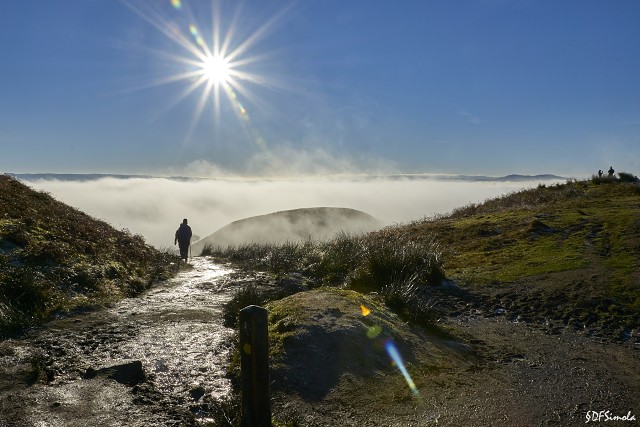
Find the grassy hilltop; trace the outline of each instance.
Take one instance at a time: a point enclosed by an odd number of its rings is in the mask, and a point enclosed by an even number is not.
[[[160,252],[145,244],[143,238],[125,231],[117,231],[112,227],[54,199],[46,193],[36,191],[8,176],[0,175],[0,338],[19,331],[28,326],[38,324],[55,314],[103,304],[139,293],[156,280],[168,277],[173,274],[173,256]]]
[[[447,276],[471,290],[492,297],[487,301],[527,320],[540,321],[557,318],[565,325],[578,327],[603,326],[611,332],[619,332],[622,337],[640,326],[640,189],[639,183],[597,179],[525,190],[456,210],[447,217],[421,221],[403,227],[402,232],[415,240],[435,233],[443,249],[443,261]]]
[[[303,240],[312,235],[316,239],[325,240],[330,238],[341,230],[352,230],[360,232],[369,231],[380,228],[381,222],[368,214],[354,209],[329,207],[316,207],[294,209],[251,217],[235,221],[198,241],[192,245],[192,253],[200,255],[205,246],[215,246],[224,247],[256,242],[257,243],[283,242],[295,240]]]

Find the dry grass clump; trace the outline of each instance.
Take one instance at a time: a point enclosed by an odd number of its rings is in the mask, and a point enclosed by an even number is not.
[[[360,235],[338,234],[333,240],[320,242],[309,241],[278,244],[253,244],[224,248],[206,247],[205,254],[212,255],[252,268],[277,274],[296,272],[317,285],[342,286],[356,290],[371,292],[380,290],[391,283],[398,283],[406,281],[411,278],[412,282],[422,285],[439,285],[445,276],[440,260],[440,250],[433,239],[409,242],[403,237],[392,232]]]
[[[431,319],[431,298],[421,290],[430,285],[439,285],[444,278],[439,248],[433,239],[407,240],[406,236],[390,231],[359,235],[339,234],[329,241],[317,242],[309,241],[280,244],[253,244],[223,249],[212,247],[206,248],[206,253],[240,264],[244,267],[270,272],[279,275],[294,273],[313,286],[327,286],[342,287],[365,293],[377,292],[388,305],[411,320],[428,323]],[[252,286],[239,291],[225,309],[229,323],[233,323],[237,311],[247,305],[264,303],[275,298],[258,293]]]

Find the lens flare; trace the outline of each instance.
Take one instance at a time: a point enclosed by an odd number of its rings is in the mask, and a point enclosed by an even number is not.
[[[370,309],[369,309],[365,306],[361,304],[360,307],[362,311],[362,315],[366,317],[367,316],[371,313]]]
[[[180,9],[182,8],[182,4],[181,0],[171,0],[171,3],[174,8],[179,10]]]
[[[419,396],[418,390],[416,386],[408,372],[405,366],[401,356],[395,344],[390,340],[386,341],[384,346],[389,356],[401,372],[405,379],[414,396]]]
[[[367,333],[367,337],[371,339],[375,339],[382,333],[382,329],[379,325],[375,325],[368,328]]]

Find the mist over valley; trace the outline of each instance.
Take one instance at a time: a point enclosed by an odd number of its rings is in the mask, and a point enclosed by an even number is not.
[[[203,179],[176,177],[168,178],[141,176],[94,175],[17,174],[15,176],[34,188],[51,193],[55,198],[107,222],[119,229],[127,229],[133,233],[142,235],[147,242],[159,248],[173,247],[174,232],[183,218],[188,218],[195,236],[206,237],[235,221],[276,212],[304,208],[329,207],[355,209],[378,219],[380,226],[413,221],[428,216],[447,213],[458,207],[529,187],[563,181],[560,177],[549,175],[528,176],[520,175],[496,178],[481,176],[449,175],[421,175],[365,176],[277,180]]]

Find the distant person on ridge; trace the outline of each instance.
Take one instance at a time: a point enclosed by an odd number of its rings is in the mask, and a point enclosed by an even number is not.
[[[174,245],[179,242],[180,255],[181,259],[184,259],[187,263],[190,240],[192,236],[192,231],[190,227],[186,218],[185,218],[179,227],[175,234]]]
[[[600,170],[598,172],[598,177],[601,178],[602,178],[603,172],[604,171]]]
[[[611,165],[608,171],[608,176],[609,178],[613,178],[615,172],[613,168],[612,167]]]

